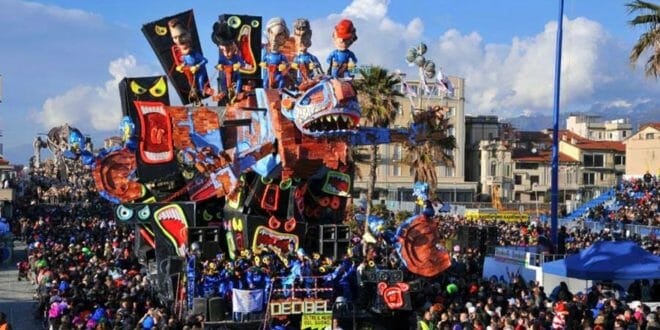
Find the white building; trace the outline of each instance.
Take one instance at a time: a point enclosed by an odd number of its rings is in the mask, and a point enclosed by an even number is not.
[[[607,121],[603,121],[600,116],[572,114],[567,119],[567,130],[572,132],[584,138],[595,141],[622,141],[632,135],[632,125],[627,118],[623,119],[618,119]]]

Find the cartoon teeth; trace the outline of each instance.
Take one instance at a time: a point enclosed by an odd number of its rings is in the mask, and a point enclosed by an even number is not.
[[[152,161],[167,161],[173,157],[173,151],[158,152],[154,152],[144,151],[144,156],[145,154],[146,158]]]

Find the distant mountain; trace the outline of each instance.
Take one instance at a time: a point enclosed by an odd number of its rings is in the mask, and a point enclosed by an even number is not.
[[[652,102],[643,102],[634,107],[624,107],[607,105],[598,103],[594,104],[586,114],[601,116],[602,120],[610,120],[624,118],[628,118],[632,125],[634,134],[638,131],[640,125],[649,122],[660,122],[660,103]],[[509,118],[501,119],[501,121],[511,123],[516,129],[526,131],[538,131],[553,127],[553,116],[550,109],[547,114],[539,114],[525,115]],[[566,120],[570,112],[560,113],[560,119],[559,123],[560,129],[566,128]]]

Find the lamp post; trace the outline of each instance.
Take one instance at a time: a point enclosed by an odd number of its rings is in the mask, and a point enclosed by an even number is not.
[[[427,85],[426,80],[430,80],[436,77],[436,64],[431,60],[426,59],[424,55],[427,51],[427,44],[421,43],[416,47],[409,48],[406,54],[406,61],[410,64],[418,67],[419,76],[418,99],[418,110],[422,112],[422,103],[424,90]],[[411,106],[415,107],[412,103]]]

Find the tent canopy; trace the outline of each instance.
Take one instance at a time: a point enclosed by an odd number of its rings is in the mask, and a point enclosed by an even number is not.
[[[648,252],[632,241],[621,241],[617,242],[607,241],[601,241],[595,243],[590,247],[577,254],[569,256],[564,259],[542,264],[542,272],[556,275],[587,280],[627,280],[660,278],[660,258]]]

